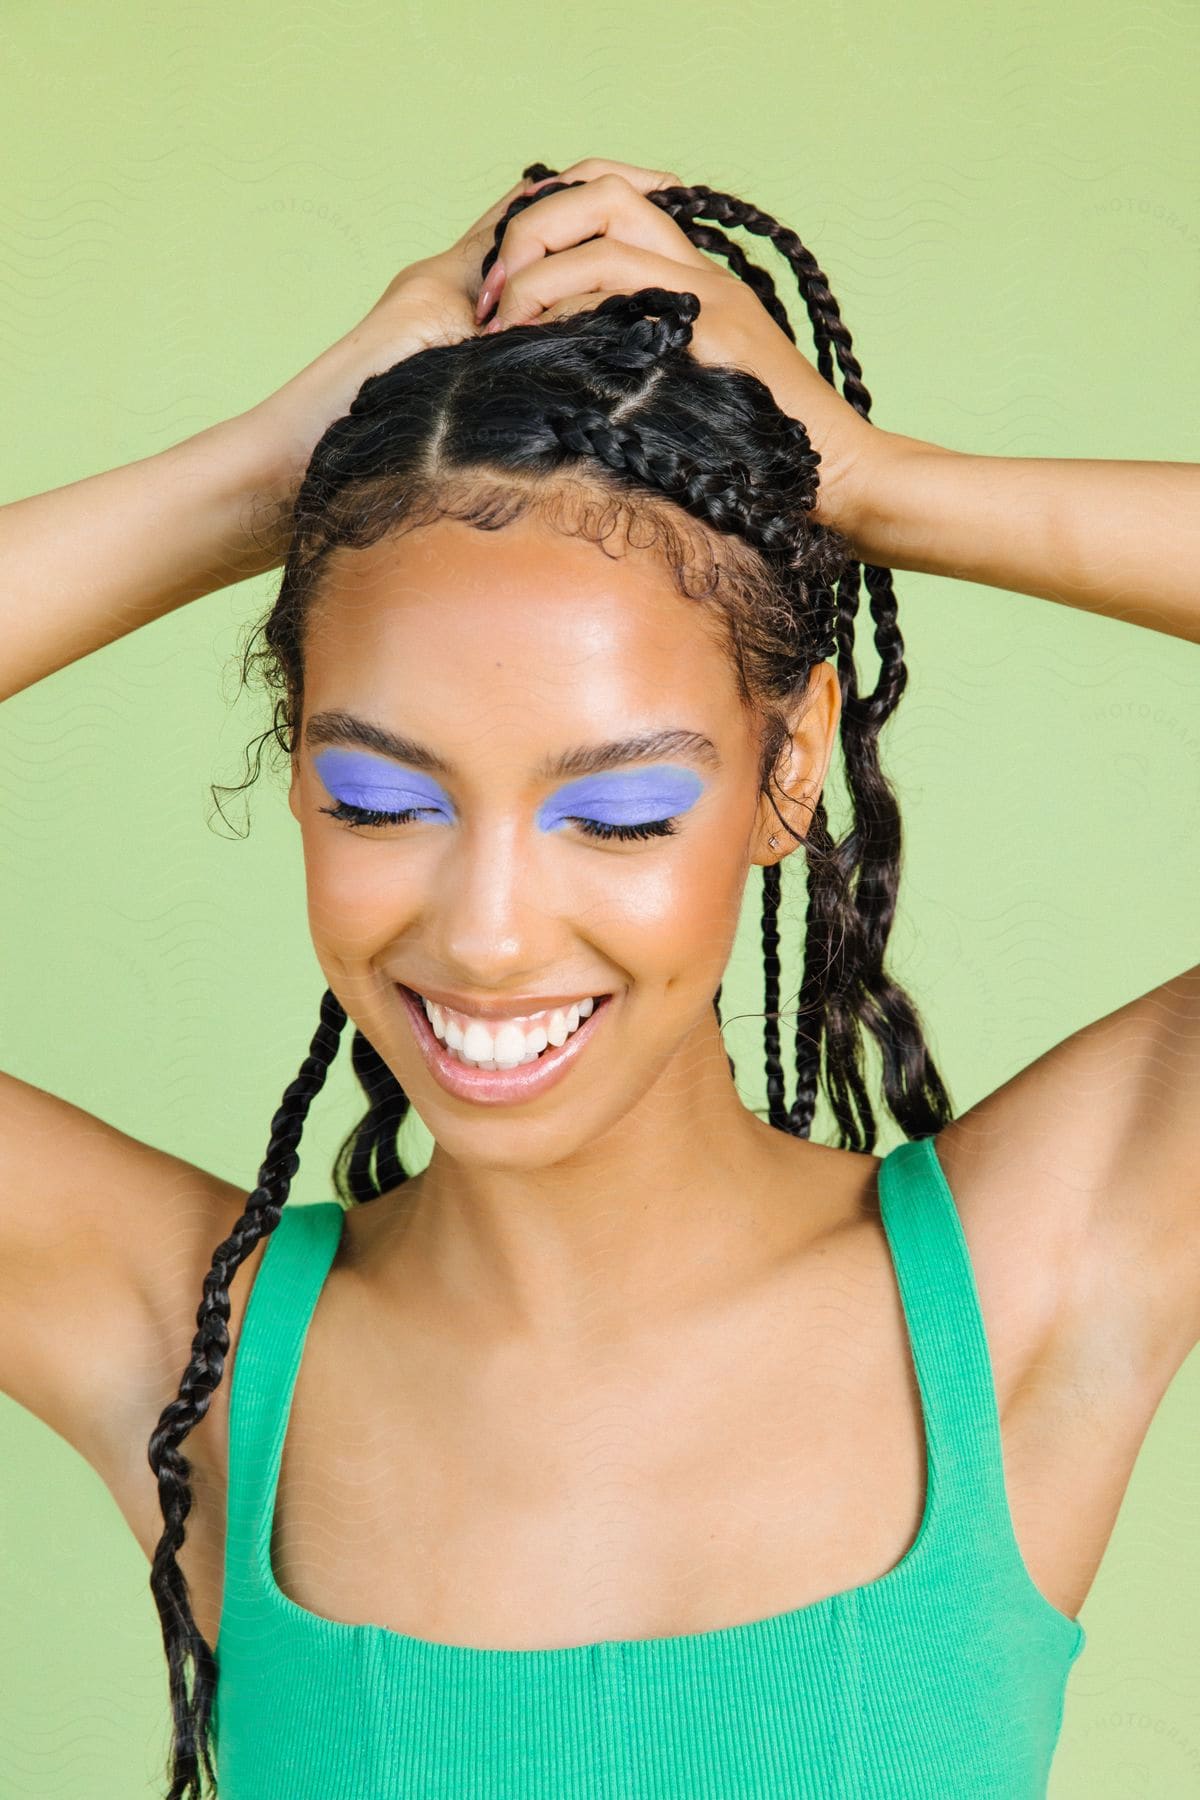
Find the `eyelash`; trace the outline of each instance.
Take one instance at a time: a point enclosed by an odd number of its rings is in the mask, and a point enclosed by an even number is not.
[[[603,840],[614,839],[628,840],[670,835],[677,830],[675,819],[669,818],[630,826],[572,817],[571,822],[577,824],[586,834]],[[409,822],[419,817],[423,809],[408,809],[392,812],[360,808],[340,801],[331,807],[320,807],[320,811],[354,827],[378,827]]]

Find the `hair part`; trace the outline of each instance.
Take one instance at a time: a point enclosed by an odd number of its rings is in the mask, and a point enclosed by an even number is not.
[[[782,412],[766,384],[739,368],[704,365],[689,350],[698,297],[652,288],[610,297],[586,313],[428,348],[365,380],[346,415],[333,421],[315,447],[292,509],[290,541],[278,594],[243,655],[243,681],[256,672],[274,697],[273,722],[255,742],[255,763],[237,792],[256,779],[268,739],[289,759],[299,744],[307,634],[321,628],[322,581],[330,555],[447,518],[490,531],[527,516],[598,545],[651,550],[673,575],[680,593],[703,607],[729,655],[741,703],[760,731],[760,787],[770,798],[793,712],[815,663],[835,655],[841,696],[840,736],[853,822],[834,840],[820,796],[802,840],[808,887],[803,969],[794,1018],[795,1097],[786,1101],[781,1036],[780,865],[763,867],[764,1048],[768,1122],[795,1137],[809,1137],[822,1084],[835,1117],[840,1147],[870,1152],[877,1128],[864,1074],[864,1033],[880,1048],[884,1102],[908,1139],[935,1133],[953,1114],[913,1002],[884,966],[898,891],[902,845],[898,803],[878,760],[878,734],[899,703],[907,677],[890,570],[856,564],[842,535],[813,519],[820,459],[802,423]],[[229,1284],[258,1243],[276,1228],[298,1165],[302,1126],[336,1054],[347,1013],[328,989],[308,1053],[276,1112],[256,1184],[232,1233],[213,1251],[187,1370],[148,1443],[165,1521],[149,1580],[164,1632],[174,1730],[167,1800],[201,1800],[202,1772],[217,1793],[212,1724],[217,1659],[197,1627],[178,1557],[192,1500],[183,1441],[205,1415],[229,1353]],[[836,359],[846,400],[866,419],[871,401],[826,277],[796,234],[747,202],[702,186],[659,189],[649,195],[704,250],[724,258],[794,343],[794,333],[770,276],[705,218],[767,237],[793,269],[813,330],[819,373],[833,386]],[[332,1176],[338,1198],[353,1206],[395,1191],[408,1177],[397,1142],[411,1103],[375,1046],[355,1028],[350,1053],[368,1108],[339,1149]],[[881,672],[873,692],[860,696],[853,652],[861,581],[867,590]],[[489,270],[507,223],[538,195],[518,198],[500,222],[480,274]],[[528,180],[554,174],[534,163]]]

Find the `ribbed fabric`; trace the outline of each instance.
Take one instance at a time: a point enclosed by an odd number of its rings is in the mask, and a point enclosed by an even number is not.
[[[925,1512],[917,1537],[898,1564],[876,1581],[755,1622],[692,1634],[520,1651],[449,1646],[375,1625],[330,1622],[294,1604],[274,1583],[269,1557],[276,1485],[295,1380],[310,1318],[339,1242],[344,1216],[338,1201],[287,1207],[265,1250],[246,1311],[231,1377],[229,1509],[215,1716],[220,1800],[659,1800],[860,1800],[1043,1800],[1063,1713],[1067,1676],[1085,1641],[1085,1629],[1042,1597],[1022,1561],[1006,1497],[995,1387],[973,1270],[953,1200],[930,1138],[898,1144],[879,1165],[880,1205],[905,1314],[923,1407],[927,1456]]]

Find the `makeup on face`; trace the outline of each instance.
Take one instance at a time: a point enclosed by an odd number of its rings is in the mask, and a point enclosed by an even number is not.
[[[348,806],[384,812],[397,812],[415,809],[443,815],[447,823],[453,810],[451,803],[438,783],[424,772],[404,768],[390,759],[347,748],[334,746],[323,749],[313,757],[313,763],[323,784],[334,799]]]
[[[690,811],[705,790],[706,783],[696,771],[683,765],[661,763],[647,767],[590,774],[562,785],[538,810],[536,818],[539,829],[552,832],[574,818],[589,818],[608,825],[639,825]],[[425,773],[403,767],[390,759],[347,748],[327,747],[314,756],[314,765],[330,796],[348,806],[383,812],[418,810],[436,822],[448,822],[454,807],[439,784]]]
[[[598,773],[568,783],[543,804],[536,817],[541,830],[552,831],[571,818],[582,817],[613,825],[636,825],[683,813],[693,806],[706,786],[696,771],[677,765],[662,764],[635,770]]]

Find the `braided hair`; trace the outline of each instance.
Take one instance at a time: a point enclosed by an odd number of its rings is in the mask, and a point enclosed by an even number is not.
[[[907,675],[890,570],[856,563],[840,533],[813,520],[820,459],[802,423],[783,414],[766,384],[740,368],[702,364],[688,349],[700,303],[695,295],[650,287],[573,316],[427,348],[365,381],[346,415],[332,422],[315,448],[292,508],[289,545],[277,598],[244,652],[243,681],[255,665],[276,696],[269,737],[291,758],[302,714],[305,632],[327,554],[450,516],[490,531],[532,512],[561,530],[602,544],[619,520],[647,532],[683,593],[720,615],[741,698],[764,722],[759,780],[768,796],[787,732],[785,705],[802,692],[814,665],[836,653],[841,698],[840,732],[853,821],[843,838],[832,838],[823,799],[816,799],[803,843],[808,887],[803,967],[794,1020],[795,1096],[786,1100],[781,1041],[780,865],[763,867],[761,907],[767,1112],[771,1126],[808,1138],[822,1077],[842,1148],[871,1151],[877,1127],[862,1070],[864,1028],[879,1046],[884,1101],[908,1139],[935,1133],[953,1114],[914,1004],[883,966],[899,888],[901,833],[897,801],[878,761],[878,734],[903,695]],[[256,1185],[230,1235],[215,1248],[178,1397],[165,1408],[147,1446],[165,1520],[149,1578],[164,1633],[174,1731],[167,1800],[201,1800],[201,1767],[216,1794],[212,1716],[217,1674],[215,1653],[198,1630],[177,1558],[192,1500],[183,1441],[205,1415],[229,1353],[230,1282],[257,1244],[276,1228],[298,1165],[301,1129],[335,1055],[348,1015],[329,989],[305,1060],[278,1107]],[[769,238],[794,271],[813,327],[819,373],[835,387],[834,358],[850,405],[866,420],[871,401],[826,277],[796,234],[747,202],[704,186],[663,188],[649,194],[699,248],[724,258],[794,343],[795,337],[770,275],[705,218]],[[375,1046],[356,1028],[350,1054],[369,1108],[338,1150],[332,1180],[343,1204],[359,1205],[396,1190],[408,1177],[397,1143],[411,1103]],[[860,695],[853,651],[861,579],[865,581],[881,670],[873,691]],[[480,274],[491,268],[507,222],[539,196],[520,196],[500,222]],[[555,172],[534,163],[525,178],[541,181]]]

